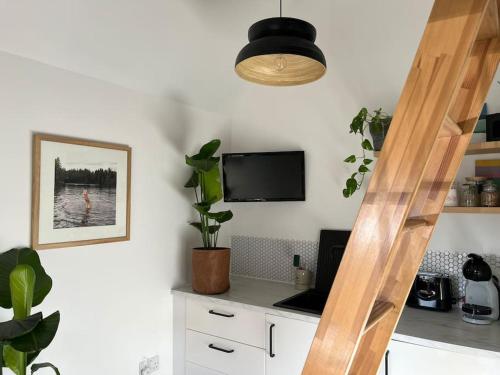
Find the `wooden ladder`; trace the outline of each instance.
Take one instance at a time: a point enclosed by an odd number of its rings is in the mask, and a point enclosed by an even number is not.
[[[468,146],[500,59],[499,24],[499,6],[496,0],[436,0],[394,115],[391,126],[362,204],[335,281],[333,285],[302,374],[307,375],[351,374],[364,375],[376,374],[402,310],[448,192]]]

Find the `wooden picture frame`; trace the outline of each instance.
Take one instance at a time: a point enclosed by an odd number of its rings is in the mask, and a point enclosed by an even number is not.
[[[32,197],[32,229],[31,239],[32,247],[37,250],[79,246],[130,240],[131,163],[131,150],[130,146],[45,134],[33,134]]]

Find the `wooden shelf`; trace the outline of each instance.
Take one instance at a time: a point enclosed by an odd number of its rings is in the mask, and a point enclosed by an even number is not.
[[[496,153],[500,153],[500,141],[497,141],[493,142],[484,142],[480,143],[470,144],[465,154],[468,155],[487,154]],[[375,151],[374,153],[374,157],[379,157],[380,153],[380,151]]]
[[[466,152],[466,155],[484,154],[495,153],[500,153],[500,141],[495,141],[497,142],[487,142],[472,144],[470,144]]]
[[[445,213],[459,213],[480,214],[500,214],[500,207],[444,207],[442,212]]]

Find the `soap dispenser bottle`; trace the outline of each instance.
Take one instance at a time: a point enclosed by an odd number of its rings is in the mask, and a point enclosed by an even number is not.
[[[311,280],[312,276],[311,271],[307,270],[300,266],[300,255],[294,255],[293,261],[293,265],[295,268],[295,289],[300,290],[306,290],[310,288]]]

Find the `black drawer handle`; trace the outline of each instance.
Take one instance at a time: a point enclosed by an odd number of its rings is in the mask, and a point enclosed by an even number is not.
[[[211,349],[219,351],[226,353],[228,353],[229,354],[234,352],[235,351],[231,349],[231,350],[221,348],[214,346],[216,345],[210,344],[207,346]]]
[[[269,354],[271,358],[275,357],[275,355],[273,352],[273,329],[275,326],[275,324],[271,324],[269,328],[269,349],[270,347],[269,352],[271,354]]]
[[[209,314],[215,315],[228,318],[231,318],[235,316],[234,314],[229,314],[219,313],[213,310],[209,310]]]

